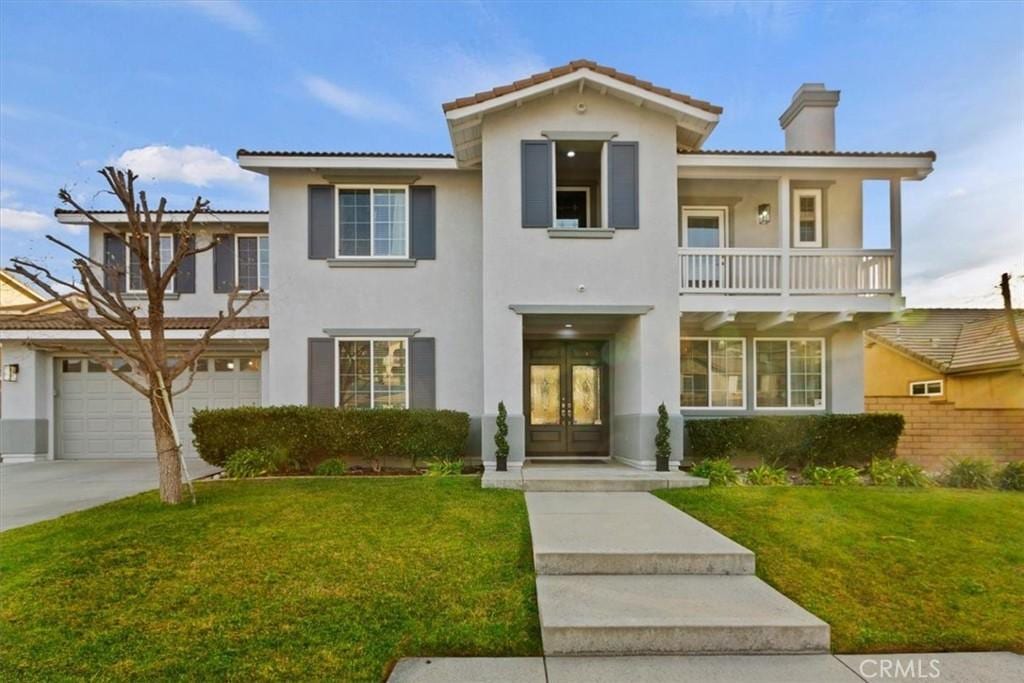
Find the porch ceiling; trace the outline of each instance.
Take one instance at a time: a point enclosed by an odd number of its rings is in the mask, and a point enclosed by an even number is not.
[[[549,337],[569,339],[593,336],[611,335],[617,332],[621,325],[634,315],[616,314],[601,315],[591,314],[559,314],[539,315],[523,315],[523,332],[525,336],[538,337]]]
[[[831,332],[841,327],[852,327],[863,331],[893,321],[897,314],[885,312],[823,311],[798,312],[794,311],[759,312],[722,311],[714,313],[701,312],[683,313],[680,317],[680,331],[687,334],[717,332],[722,333],[730,330],[747,332],[786,333]]]

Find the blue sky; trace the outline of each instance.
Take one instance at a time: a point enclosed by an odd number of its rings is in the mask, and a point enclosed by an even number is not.
[[[180,206],[200,192],[220,208],[266,208],[266,180],[239,170],[233,161],[236,148],[425,151],[451,150],[439,103],[579,58],[589,58],[726,108],[708,148],[778,149],[784,141],[777,120],[801,81],[823,81],[843,92],[836,119],[840,150],[937,150],[936,171],[924,182],[904,185],[904,286],[910,305],[995,305],[999,272],[1024,273],[1024,3],[695,3],[603,4],[204,2],[6,2],[0,3],[0,250],[2,257],[28,256],[57,265],[64,260],[42,237],[50,231],[82,246],[85,237],[53,222],[56,190],[67,185],[88,204],[107,205],[96,169],[109,162],[129,163],[141,172],[151,195],[162,194]],[[866,226],[873,242],[887,231],[880,218]]]

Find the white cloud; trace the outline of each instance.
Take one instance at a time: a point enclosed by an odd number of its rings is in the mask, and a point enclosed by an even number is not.
[[[21,232],[35,232],[43,230],[53,224],[52,218],[43,214],[36,212],[3,207],[0,211],[0,229]]]
[[[114,166],[129,168],[143,179],[159,181],[178,182],[200,187],[222,184],[250,186],[258,180],[258,176],[241,168],[234,160],[208,147],[186,145],[181,147],[162,145],[150,145],[145,147],[126,150],[113,162]]]
[[[402,123],[406,123],[412,120],[410,113],[400,106],[387,100],[359,93],[342,87],[322,77],[314,75],[301,76],[301,82],[309,94],[326,105],[347,116],[363,119],[372,119]]]
[[[471,52],[459,46],[450,45],[434,47],[407,63],[414,82],[423,86],[431,100],[436,103],[445,102],[522,79],[550,68],[540,56],[525,48],[500,50],[489,49],[481,52]]]
[[[191,8],[212,20],[228,28],[248,35],[255,38],[261,38],[265,36],[266,29],[262,20],[242,3],[237,0],[187,0],[183,5]]]

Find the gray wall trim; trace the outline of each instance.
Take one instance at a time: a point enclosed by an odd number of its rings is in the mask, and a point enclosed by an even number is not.
[[[546,131],[542,130],[541,135],[550,140],[556,141],[560,140],[579,141],[606,141],[611,140],[617,137],[619,133],[616,131]]]
[[[148,295],[140,292],[134,292],[130,293],[126,293],[122,294],[122,298],[127,301],[148,301]],[[180,300],[180,293],[176,292],[164,291],[164,300],[169,301]]]
[[[49,420],[44,418],[36,419],[27,418],[23,419],[0,419],[0,455],[22,455],[31,454],[36,455],[48,453],[49,432]]]
[[[413,337],[420,332],[420,328],[324,328],[322,332],[330,337]]]
[[[532,304],[512,304],[508,307],[515,312],[522,315],[531,314],[596,314],[619,315],[643,315],[654,309],[654,305],[554,305]]]
[[[550,228],[547,231],[548,236],[552,238],[573,238],[610,239],[614,237],[615,231],[613,228],[570,228],[566,229]]]
[[[398,173],[391,174],[385,173],[368,173],[364,170],[354,169],[350,173],[345,173],[340,171],[321,175],[325,180],[333,184],[370,184],[412,185],[420,179],[421,175]]]
[[[412,258],[407,259],[373,258],[327,258],[327,265],[332,268],[403,268],[416,266],[417,260]]]

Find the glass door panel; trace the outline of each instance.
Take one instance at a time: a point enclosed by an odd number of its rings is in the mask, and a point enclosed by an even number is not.
[[[530,424],[535,425],[560,425],[561,393],[561,365],[530,365]]]
[[[573,365],[572,370],[572,425],[601,425],[601,388],[600,383],[601,367],[590,365]]]

